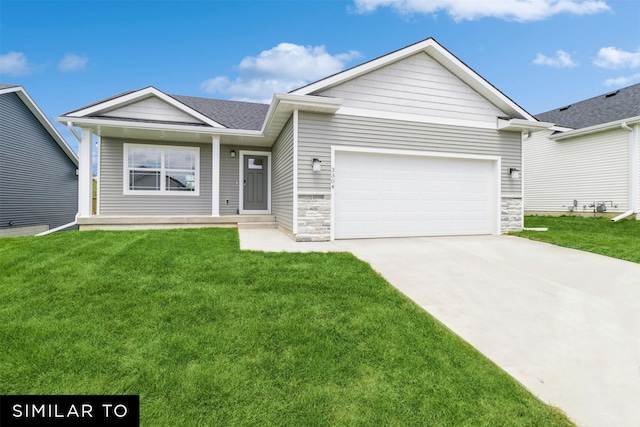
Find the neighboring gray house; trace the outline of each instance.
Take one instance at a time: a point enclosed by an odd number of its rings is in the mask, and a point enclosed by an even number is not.
[[[57,117],[58,122],[81,128],[80,146],[79,221],[81,229],[221,225],[232,226],[252,221],[270,222],[299,241],[318,241],[344,238],[492,234],[522,229],[522,188],[520,174],[522,162],[522,134],[552,126],[538,121],[431,38],[284,94],[275,94],[270,105],[170,95],[152,87],[120,94]],[[98,215],[91,213],[92,135],[98,135]]]
[[[0,237],[22,235],[36,234],[74,221],[78,206],[78,158],[36,104],[21,86],[0,84]]]
[[[538,132],[524,142],[524,157],[525,211],[529,214],[592,214],[620,217],[638,216],[640,193],[639,165],[640,161],[640,83],[537,115],[539,120],[557,123],[551,129]]]

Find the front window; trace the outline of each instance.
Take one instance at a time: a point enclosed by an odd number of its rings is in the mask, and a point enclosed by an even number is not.
[[[124,144],[125,174],[124,190],[125,194],[184,194],[199,195],[198,185],[199,169],[199,147],[178,147]]]

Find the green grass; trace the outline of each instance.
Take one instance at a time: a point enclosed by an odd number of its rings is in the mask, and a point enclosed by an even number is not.
[[[229,229],[117,232],[64,232],[42,237],[0,239],[0,394],[140,394],[142,426],[342,426],[566,426],[571,424],[558,409],[546,406],[500,369],[394,289],[366,264],[347,253],[303,254],[240,252],[237,231]]]
[[[526,216],[525,221],[525,227],[530,228],[548,227],[548,232],[524,231],[512,234],[530,239],[595,253],[624,260],[640,263],[640,221],[634,219],[630,220],[626,219],[613,223],[609,218],[574,217]]]

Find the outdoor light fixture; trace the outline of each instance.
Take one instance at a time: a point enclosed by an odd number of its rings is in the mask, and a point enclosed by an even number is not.
[[[509,172],[510,178],[515,179],[519,179],[520,177],[520,170],[519,170],[516,168],[509,168]]]
[[[321,162],[318,158],[314,158],[312,161],[312,166],[313,172],[320,172],[321,170]]]
[[[236,153],[235,150],[231,150],[230,152],[230,156],[231,158],[235,158],[236,157]]]

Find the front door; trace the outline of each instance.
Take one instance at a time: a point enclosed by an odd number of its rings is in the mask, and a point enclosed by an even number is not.
[[[267,213],[269,208],[268,203],[268,168],[269,164],[267,156],[244,154],[242,159],[243,163],[243,200],[242,211],[255,211],[255,213]]]

